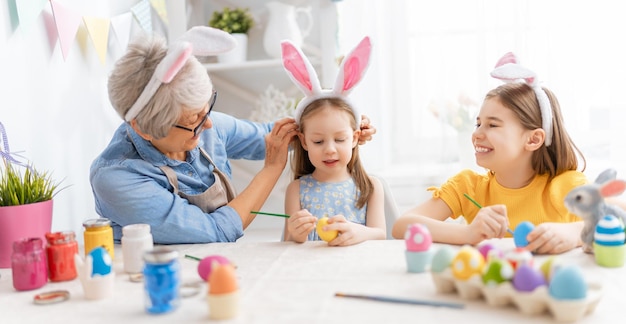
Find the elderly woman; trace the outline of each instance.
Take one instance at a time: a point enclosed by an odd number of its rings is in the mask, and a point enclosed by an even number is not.
[[[138,223],[150,224],[155,243],[171,244],[177,243],[233,242],[242,236],[244,230],[256,217],[251,211],[260,209],[276,184],[287,162],[289,143],[297,132],[297,127],[292,118],[284,118],[272,123],[255,123],[235,118],[212,110],[219,96],[204,67],[193,55],[213,55],[228,50],[232,45],[228,34],[206,27],[194,27],[183,38],[168,49],[165,40],[157,36],[150,37],[144,36],[130,44],[126,54],[117,61],[108,81],[109,96],[113,107],[124,120],[105,149],[93,162],[90,172],[90,180],[98,214],[111,220],[115,241],[121,240],[123,226]],[[231,170],[228,159],[264,160],[264,166],[241,193],[237,195],[230,184]],[[362,141],[369,140],[375,131],[366,121]]]

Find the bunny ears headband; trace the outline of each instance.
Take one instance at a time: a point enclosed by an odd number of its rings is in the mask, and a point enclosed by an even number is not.
[[[187,61],[191,55],[206,56],[220,54],[228,51],[235,47],[236,42],[232,36],[225,32],[214,28],[203,26],[197,26],[190,29],[181,36],[169,49],[166,55],[157,66],[151,78],[136,101],[126,114],[124,119],[128,122],[135,118],[146,105],[162,84],[170,83]]]
[[[494,69],[491,73],[492,77],[496,78],[508,83],[517,81],[521,79],[529,85],[535,92],[541,112],[542,120],[542,127],[546,134],[545,143],[546,146],[550,146],[552,139],[552,109],[549,98],[539,83],[536,74],[532,71],[520,65],[516,57],[513,53],[509,52],[504,55],[497,63]]]
[[[348,102],[353,111],[358,124],[361,118],[360,113],[355,106],[350,103],[347,96],[355,86],[359,83],[368,67],[371,50],[371,43],[369,37],[365,37],[342,61],[339,70],[333,89],[322,89],[317,75],[311,64],[302,51],[289,41],[283,41],[281,45],[282,49],[282,53],[283,65],[291,79],[305,95],[303,99],[299,101],[295,111],[295,119],[297,124],[300,124],[300,119],[304,109],[315,100],[325,98],[341,98]]]

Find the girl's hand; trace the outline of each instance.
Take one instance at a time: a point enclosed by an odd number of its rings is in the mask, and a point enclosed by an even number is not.
[[[580,245],[580,226],[576,223],[547,223],[538,224],[527,236],[529,243],[526,247],[527,250],[541,254],[559,254],[570,250]]]
[[[508,222],[506,206],[504,205],[494,205],[492,206],[488,206],[481,208],[471,224],[468,225],[466,234],[468,239],[467,240],[469,244],[475,245],[486,239],[495,238],[503,238],[507,232],[509,224]]]
[[[366,228],[365,226],[348,221],[343,215],[336,215],[329,218],[328,223],[329,224],[325,226],[325,230],[336,230],[340,233],[336,238],[327,243],[332,246],[344,246],[353,245],[364,241],[363,236],[361,234],[363,229]]]
[[[295,242],[302,243],[306,241],[309,233],[315,229],[317,218],[311,214],[308,210],[302,209],[291,215],[287,220],[287,226],[290,240]]]

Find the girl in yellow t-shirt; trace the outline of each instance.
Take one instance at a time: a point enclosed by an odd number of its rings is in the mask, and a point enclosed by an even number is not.
[[[518,64],[513,53],[507,53],[497,64],[491,75],[508,82],[488,92],[476,120],[476,127],[472,137],[477,165],[489,170],[486,174],[479,174],[467,169],[452,177],[439,188],[428,188],[433,191],[433,197],[405,213],[395,222],[392,233],[395,238],[402,238],[408,225],[414,223],[421,223],[428,226],[434,241],[455,244],[476,244],[488,238],[501,238],[508,235],[507,229],[514,229],[521,221],[529,221],[537,226],[526,236],[529,242],[527,249],[541,253],[561,253],[580,246],[580,233],[583,227],[583,220],[568,212],[563,203],[565,195],[572,189],[587,182],[586,176],[578,168],[578,158],[582,159],[584,171],[585,159],[581,152],[572,141],[565,129],[558,101],[551,91],[540,86],[534,73]],[[444,221],[449,217],[456,218],[462,215],[466,218],[468,225]],[[465,194],[484,207],[478,208]]]

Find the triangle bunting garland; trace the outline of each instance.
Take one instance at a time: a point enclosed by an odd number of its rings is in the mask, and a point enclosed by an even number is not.
[[[46,20],[45,27],[48,32],[48,40],[53,48],[57,40],[64,60],[68,58],[72,45],[77,41],[77,37],[85,30],[80,28],[81,21],[85,26],[88,34],[95,48],[100,61],[105,64],[109,43],[109,31],[112,29],[120,49],[125,50],[130,38],[133,20],[145,31],[149,33],[153,32],[152,9],[164,23],[168,25],[167,5],[165,0],[141,0],[133,6],[126,12],[111,18],[105,17],[84,16],[60,1],[56,0],[7,0],[11,30],[13,33],[20,26],[26,33],[38,19],[46,19],[40,17],[47,3],[50,4],[52,19]]]

